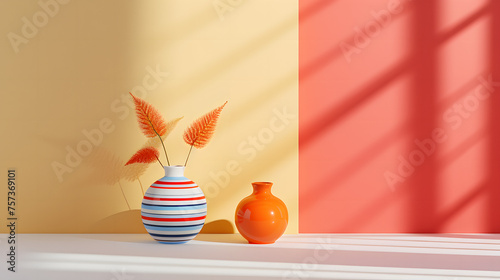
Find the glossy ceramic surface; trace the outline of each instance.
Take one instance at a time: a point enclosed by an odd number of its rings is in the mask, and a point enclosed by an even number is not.
[[[284,233],[288,223],[288,212],[286,206],[283,201],[276,197],[271,192],[272,183],[268,182],[256,182],[252,184],[254,190],[252,194],[242,200],[237,206],[235,216],[235,221],[237,228],[241,235],[251,243],[258,244],[266,244],[273,243]]]
[[[202,191],[195,183],[184,176],[184,166],[165,166],[165,176],[151,185],[146,192],[142,202],[141,211],[142,220],[145,227],[149,234],[156,240],[162,243],[177,244],[186,242],[192,239],[199,233],[203,226],[205,221],[207,210],[207,206],[205,197]]]

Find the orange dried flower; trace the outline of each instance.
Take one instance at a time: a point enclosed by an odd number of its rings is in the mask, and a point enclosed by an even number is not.
[[[224,107],[227,103],[227,100],[223,105],[215,109],[201,117],[191,124],[185,131],[183,136],[184,140],[187,144],[195,147],[196,148],[200,149],[206,146],[212,137],[215,131],[216,125],[221,112]]]
[[[152,147],[147,147],[141,149],[134,154],[125,165],[125,166],[133,163],[150,163],[156,161],[154,160],[158,160],[159,152],[156,148]]]

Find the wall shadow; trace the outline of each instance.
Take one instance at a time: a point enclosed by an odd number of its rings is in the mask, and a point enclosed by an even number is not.
[[[222,219],[218,219],[220,220],[216,220],[206,223],[203,227],[200,232],[202,234],[233,234],[235,231],[233,225],[230,221]]]
[[[438,3],[433,0],[415,1],[413,5],[411,38],[412,54],[411,62],[413,72],[412,97],[407,105],[413,120],[411,125],[413,132],[409,139],[425,139],[437,125],[438,112],[436,105],[438,81],[437,56],[438,46],[437,39]],[[407,232],[423,233],[439,231],[439,225],[435,220],[438,202],[437,197],[437,177],[440,169],[436,162],[436,157],[419,158],[425,161],[424,165],[420,166],[418,172],[408,182],[407,205],[408,209]],[[409,149],[415,148],[412,140],[409,144]]]
[[[408,138],[404,156],[408,157],[415,148],[414,139],[422,140],[429,137],[435,128],[441,127],[444,108],[449,108],[462,99],[476,87],[480,86],[476,77],[483,73],[471,74],[459,89],[451,93],[441,91],[447,86],[448,80],[441,85],[440,80],[446,57],[442,53],[445,48],[463,39],[462,34],[467,34],[468,30],[488,16],[491,20],[490,40],[488,58],[493,81],[500,81],[500,55],[498,51],[500,44],[500,1],[490,0],[489,4],[470,11],[463,10],[463,16],[449,28],[445,30],[442,18],[449,20],[439,8],[445,6],[442,2],[429,0],[411,2],[411,22],[408,34],[408,45],[411,49],[409,56],[400,60],[394,67],[375,78],[373,82],[362,84],[359,91],[351,92],[345,102],[334,104],[331,110],[319,116],[312,125],[302,124],[299,137],[300,147],[313,146],[314,142],[346,119],[353,112],[381,94],[384,88],[401,79],[403,73],[411,75],[411,97],[407,104],[409,122],[404,122],[403,127],[392,131],[373,140],[373,144],[350,157],[341,167],[321,175],[316,181],[324,189],[303,187],[309,183],[301,179],[300,201],[312,201],[319,190],[331,194],[336,185],[355,175],[357,168],[367,165],[386,149],[399,140],[398,131],[405,131],[404,136]],[[404,232],[423,233],[441,232],[450,219],[462,217],[463,210],[472,203],[488,195],[489,203],[484,218],[490,232],[498,232],[500,228],[500,172],[496,171],[500,157],[500,128],[497,121],[500,117],[500,98],[495,94],[489,101],[488,133],[478,132],[467,139],[446,155],[441,155],[441,148],[437,147],[435,153],[431,156],[419,159],[417,154],[414,159],[424,161],[410,177],[405,179],[403,194],[405,219]],[[464,186],[467,190],[466,195],[453,202],[448,209],[441,209],[449,201],[449,197],[440,197],[446,188],[440,189],[441,175],[444,169],[486,137],[489,137],[488,162],[488,179],[485,184]],[[368,222],[374,213],[384,211],[389,203],[399,203],[402,197],[389,194],[376,196],[366,205],[360,205],[360,210],[355,212],[350,222],[343,225],[332,223],[331,230],[349,233],[349,229],[356,231],[356,223],[362,224]],[[309,77],[335,60],[339,58],[339,49],[333,50],[310,64],[301,67],[301,80]],[[307,211],[301,204],[301,229]],[[307,99],[307,92],[301,92],[301,98]],[[333,195],[325,195],[323,199],[332,199]],[[306,167],[302,159],[299,166]],[[468,7],[464,3],[461,8]],[[331,94],[335,94],[333,86]]]
[[[135,209],[117,213],[102,219],[98,221],[89,227],[89,232],[94,233],[124,233],[122,232],[131,233],[147,233],[147,232],[143,225],[141,217],[141,209]]]
[[[489,138],[488,165],[488,180],[487,184],[488,202],[488,211],[485,218],[488,225],[488,232],[495,233],[500,233],[500,174],[499,170],[500,154],[500,123],[497,121],[500,120],[500,97],[497,87],[495,92],[491,95],[489,102],[489,118],[488,122]],[[490,39],[489,53],[490,69],[491,76],[493,81],[500,81],[500,37],[498,36],[500,33],[500,1],[490,0],[489,6],[491,26],[489,39]]]

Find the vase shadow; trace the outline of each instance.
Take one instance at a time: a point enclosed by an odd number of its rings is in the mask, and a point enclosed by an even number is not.
[[[248,244],[248,241],[244,239],[241,235],[237,234],[198,234],[194,239],[194,240],[206,242],[227,243]]]
[[[90,229],[90,232],[95,233],[128,233],[132,234],[137,233],[147,233],[147,232],[143,225],[141,217],[141,209],[134,209],[117,213],[102,219],[93,224]]]
[[[201,228],[200,234],[233,234],[235,233],[234,228],[231,222],[227,220],[221,219],[213,221],[212,221],[205,224],[202,229]]]
[[[140,208],[117,213],[102,219],[93,224],[88,231],[91,233],[101,234],[118,233],[122,233],[127,232],[121,237],[109,237],[109,240],[126,242],[143,243],[149,243],[153,244],[157,243],[147,235],[129,235],[132,234],[148,234],[142,223]],[[206,223],[195,240],[211,242],[232,243],[248,243],[243,237],[235,233],[234,227],[230,221],[221,219]],[[97,239],[108,239],[108,236],[104,235],[94,236]]]
[[[224,219],[217,220],[206,223],[200,232],[200,234],[196,236],[194,240],[211,242],[230,243],[248,243],[243,237],[238,234],[234,234],[235,232],[233,224],[229,221]]]

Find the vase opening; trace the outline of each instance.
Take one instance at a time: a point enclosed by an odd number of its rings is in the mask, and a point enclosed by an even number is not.
[[[271,192],[271,188],[273,185],[273,183],[271,182],[253,182],[252,185],[254,190],[254,194],[261,193],[269,193]]]
[[[181,165],[177,165],[173,166],[164,166],[165,176],[170,177],[184,177],[184,174],[185,166]]]

